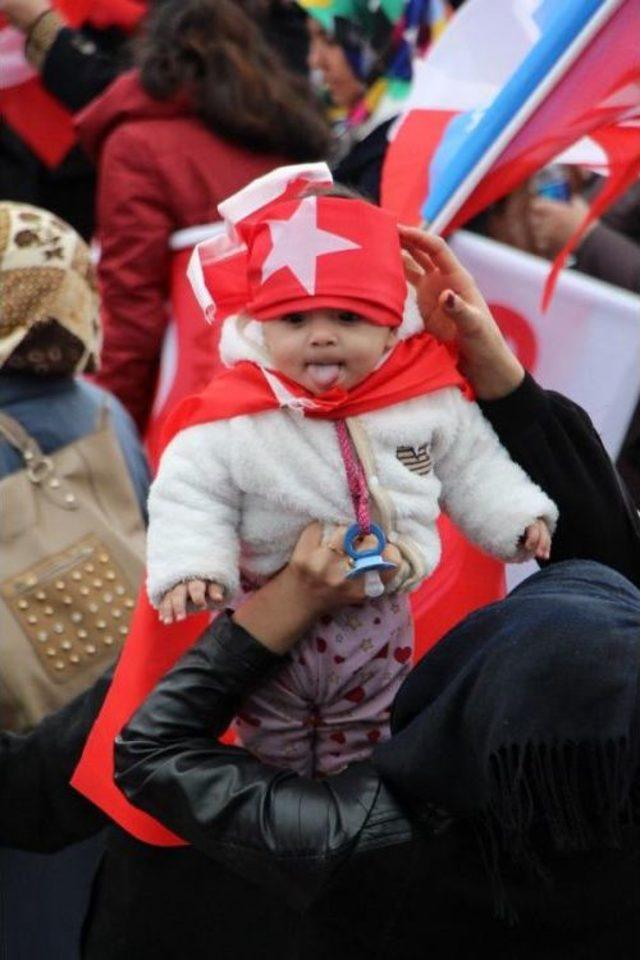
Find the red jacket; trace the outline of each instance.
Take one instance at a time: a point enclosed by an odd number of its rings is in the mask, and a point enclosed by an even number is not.
[[[190,226],[209,223],[219,219],[217,204],[258,176],[287,161],[283,158],[255,154],[217,138],[183,103],[154,101],[141,89],[135,71],[121,76],[76,118],[80,142],[99,165],[97,208],[98,237],[101,248],[99,275],[103,305],[104,342],[101,369],[96,380],[116,394],[132,414],[141,430],[145,429],[153,399],[161,347],[166,326],[170,259],[168,240],[175,231]]]

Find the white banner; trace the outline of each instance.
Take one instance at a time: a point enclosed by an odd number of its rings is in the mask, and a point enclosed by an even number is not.
[[[543,314],[540,309],[540,301],[549,266],[547,261],[462,230],[452,238],[451,247],[474,277],[514,351],[540,384],[570,397],[588,412],[612,459],[618,455],[640,391],[640,297],[574,271],[563,271],[548,311]],[[508,583],[511,588],[536,569],[534,564],[508,567]]]
[[[640,296],[588,277],[575,271],[563,271],[548,311],[543,314],[540,309],[541,295],[550,266],[547,261],[461,230],[452,239],[451,247],[476,280],[515,352],[541,385],[561,392],[580,404],[590,415],[612,459],[618,455],[640,391]]]

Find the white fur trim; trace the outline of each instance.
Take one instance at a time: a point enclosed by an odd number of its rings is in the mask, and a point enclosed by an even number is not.
[[[409,338],[424,331],[424,323],[419,311],[416,294],[414,289],[408,282],[407,291],[403,311],[403,319],[401,324],[397,329],[398,340],[404,340]]]
[[[270,361],[264,342],[263,328],[261,323],[245,315],[236,315],[226,318],[222,325],[219,349],[220,358],[226,366],[232,366],[242,360],[247,360],[258,364],[263,367],[269,365]]]

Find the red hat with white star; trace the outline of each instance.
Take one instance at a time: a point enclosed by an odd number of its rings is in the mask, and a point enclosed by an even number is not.
[[[208,318],[222,320],[241,311],[262,322],[294,312],[323,308],[346,310],[360,315],[376,325],[394,327],[401,325],[407,290],[396,220],[388,213],[365,201],[327,196],[300,196],[314,185],[329,186],[333,181],[325,163],[281,168],[255,181],[219,206],[226,223],[226,232],[196,246],[187,271],[196,295]]]

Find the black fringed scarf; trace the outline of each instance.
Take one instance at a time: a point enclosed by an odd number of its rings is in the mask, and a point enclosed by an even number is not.
[[[432,805],[477,823],[492,875],[500,874],[506,857],[544,872],[539,852],[547,845],[559,852],[618,845],[622,827],[633,820],[638,780],[640,745],[640,592],[620,574],[591,561],[570,561],[550,566],[528,579],[504,600],[476,612],[448,634],[413,670],[396,697],[391,722],[393,738],[375,749],[374,764],[383,778],[413,810]]]

